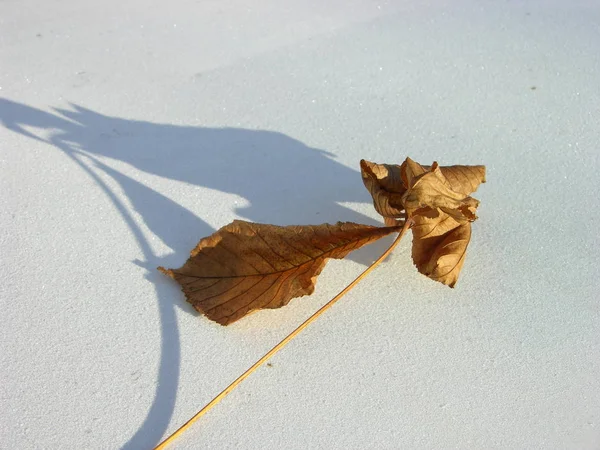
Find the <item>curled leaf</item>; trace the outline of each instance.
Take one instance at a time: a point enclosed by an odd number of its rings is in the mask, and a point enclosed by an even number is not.
[[[470,166],[460,165],[454,165],[452,166],[440,166],[439,168],[443,176],[451,189],[456,192],[468,195],[476,191],[478,187],[481,183],[485,183],[485,166],[481,165]],[[410,173],[414,177],[431,170],[433,166],[423,166],[407,157],[401,166],[397,166],[402,172],[406,172],[406,178]],[[406,184],[409,184],[407,179]]]
[[[222,325],[227,325],[258,309],[277,308],[285,305],[293,298],[311,294],[314,290],[317,278],[329,258],[341,259],[352,251],[394,232],[400,231],[401,226],[376,227],[351,223],[326,224],[315,226],[280,226],[251,223],[237,220],[198,242],[187,262],[179,269],[158,268],[180,284],[187,299],[198,311]]]
[[[453,287],[457,281],[465,259],[466,251],[471,235],[471,223],[460,224],[450,216],[442,212],[433,211],[434,217],[423,214],[414,217],[412,255],[413,261],[419,272],[439,282]]]
[[[462,223],[476,219],[475,210],[478,205],[478,201],[464,194],[454,191],[442,173],[437,163],[434,163],[429,170],[415,177],[411,177],[405,193],[402,200],[409,217],[414,215],[415,211],[423,207],[436,208],[441,210],[452,216],[457,220]]]
[[[371,194],[373,198],[374,206],[378,213],[385,218],[405,218],[405,213],[402,198],[407,189],[400,178],[400,167],[395,165],[381,164],[376,164],[365,160],[361,160],[361,173],[364,185]]]
[[[485,166],[440,166],[435,162],[430,166],[424,166],[408,158],[400,165],[378,164],[361,160],[361,171],[364,184],[372,195],[375,208],[384,218],[385,223],[390,225],[391,221],[412,219],[413,241],[412,255],[414,263],[420,272],[435,280],[454,287],[465,259],[466,250],[471,236],[471,222],[477,219],[476,212],[479,201],[469,196],[485,179]]]

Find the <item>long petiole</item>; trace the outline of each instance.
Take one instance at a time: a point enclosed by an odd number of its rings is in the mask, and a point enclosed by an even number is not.
[[[339,293],[307,319],[293,331],[257,361],[226,388],[222,391],[176,431],[160,443],[154,450],[159,450],[164,449],[196,421],[218,403],[245,379],[280,350],[310,324],[313,322],[340,299],[385,259],[390,254],[400,241],[411,225],[411,220],[407,218],[403,227],[397,237],[386,251],[363,272]]]

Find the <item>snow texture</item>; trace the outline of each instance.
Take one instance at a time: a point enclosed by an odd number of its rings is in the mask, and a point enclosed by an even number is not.
[[[8,449],[150,448],[178,427],[253,362],[352,279],[387,246],[389,240],[363,249],[346,261],[332,261],[320,277],[315,295],[294,300],[282,310],[258,312],[225,329],[192,312],[175,283],[156,271],[156,266],[179,267],[197,241],[235,218],[280,225],[349,221],[380,223],[357,171],[360,158],[397,164],[407,156],[425,164],[486,164],[489,181],[474,195],[482,201],[465,267],[454,291],[419,275],[409,259],[409,240],[344,299],[190,429],[173,448],[352,449],[596,449],[600,447],[600,199],[600,4],[594,0],[474,1],[328,1],[108,1],[96,2],[22,0],[0,2],[0,342],[0,447]]]

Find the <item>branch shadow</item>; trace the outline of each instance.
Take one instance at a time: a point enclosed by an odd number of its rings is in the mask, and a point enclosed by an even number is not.
[[[368,194],[360,181],[360,173],[337,162],[334,154],[307,146],[297,140],[278,132],[235,128],[208,128],[155,123],[108,116],[77,105],[49,112],[0,98],[0,120],[6,128],[26,137],[48,143],[65,154],[94,180],[121,215],[142,251],[145,260],[134,262],[148,269],[146,277],[155,287],[161,326],[161,356],[154,400],[143,423],[123,448],[128,449],[152,447],[159,441],[167,429],[174,410],[180,373],[181,349],[175,308],[180,307],[191,313],[193,309],[182,298],[174,303],[172,282],[156,271],[156,266],[177,267],[183,263],[197,240],[215,231],[206,222],[186,208],[130,176],[108,165],[106,158],[130,165],[141,172],[237,195],[245,199],[245,206],[235,209],[238,215],[250,221],[283,225],[346,221],[378,225],[374,220],[339,204],[345,202],[370,202]],[[147,237],[134,219],[134,213],[141,217],[146,227],[174,252],[161,257],[154,252]],[[372,248],[359,250],[351,255],[351,259],[365,265],[370,264],[385,244],[381,243]],[[129,201],[125,204],[106,181],[107,177],[114,181]],[[32,132],[31,128],[46,130],[49,137],[42,137]]]

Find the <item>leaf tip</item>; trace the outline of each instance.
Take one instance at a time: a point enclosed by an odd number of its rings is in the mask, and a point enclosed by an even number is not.
[[[160,266],[156,269],[158,270],[162,273],[170,277],[171,278],[175,279],[175,277],[173,272],[171,269],[167,269],[161,266]]]
[[[364,159],[361,159],[360,162],[361,174],[363,178],[367,178],[370,176],[374,176],[374,175],[371,168],[373,163],[370,162]]]

